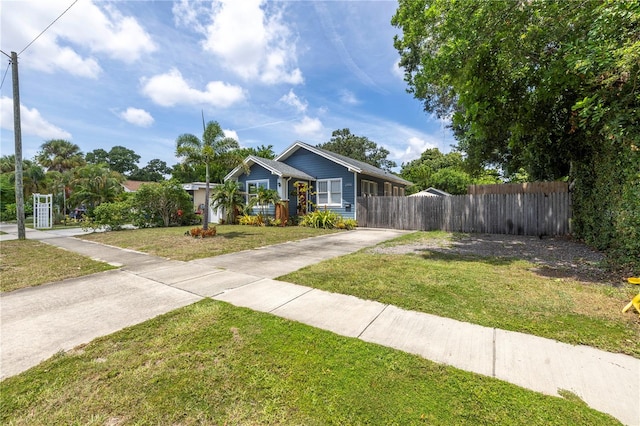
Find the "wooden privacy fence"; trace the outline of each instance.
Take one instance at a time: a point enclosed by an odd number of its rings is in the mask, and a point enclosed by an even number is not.
[[[491,194],[473,195],[462,195],[442,197],[358,197],[357,212],[358,226],[366,227],[415,230],[440,230],[452,232],[507,234],[539,236],[548,235],[569,235],[571,218],[570,195],[567,191],[548,193]]]

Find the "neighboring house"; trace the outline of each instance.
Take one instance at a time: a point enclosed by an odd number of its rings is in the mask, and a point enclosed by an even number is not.
[[[205,194],[206,182],[194,182],[190,183],[182,184],[183,189],[188,192],[192,199],[195,212],[201,214],[205,207]],[[220,209],[216,210],[212,209],[209,205],[209,223],[217,223],[224,218],[224,214]],[[218,186],[219,184],[210,183],[210,197],[214,187]]]
[[[417,197],[428,196],[432,197],[441,196],[451,196],[451,194],[442,190],[437,189],[432,187],[430,187],[426,189],[414,194],[410,195],[410,197]]]
[[[151,183],[151,182],[142,181],[126,180],[121,184],[125,192],[136,192],[142,184]]]
[[[406,187],[412,183],[386,171],[366,163],[343,156],[302,142],[296,141],[277,157],[273,160],[252,156],[247,157],[243,162],[249,171],[248,175],[242,165],[237,167],[226,176],[225,180],[237,180],[246,193],[247,201],[254,195],[259,187],[277,190],[281,199],[289,202],[289,211],[293,214],[304,212],[304,206],[299,205],[300,196],[307,199],[315,209],[329,209],[347,218],[356,218],[357,196],[404,196]],[[273,215],[273,205],[268,213]]]

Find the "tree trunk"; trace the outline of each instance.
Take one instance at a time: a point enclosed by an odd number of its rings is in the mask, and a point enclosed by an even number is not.
[[[205,206],[203,214],[203,230],[207,230],[209,221],[209,205],[210,189],[209,182],[210,178],[209,173],[209,165],[207,162],[205,165],[206,169],[205,196]]]

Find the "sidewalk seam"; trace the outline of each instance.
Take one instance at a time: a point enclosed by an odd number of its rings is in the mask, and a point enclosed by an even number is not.
[[[492,377],[496,377],[496,343],[497,329],[493,327],[492,351]]]
[[[272,313],[278,309],[299,298],[309,293],[314,290],[316,290],[313,288],[309,288],[309,290],[304,292],[297,296],[293,298],[288,300],[280,305],[276,307],[267,313]],[[276,281],[278,280],[274,280],[272,281]],[[264,278],[267,279],[269,278]]]
[[[390,305],[388,304],[386,305],[384,305],[383,309],[366,325],[362,331],[357,337],[359,340],[361,337],[366,331],[379,317]]]

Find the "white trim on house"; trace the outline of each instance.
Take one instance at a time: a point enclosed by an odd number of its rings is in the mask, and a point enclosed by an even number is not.
[[[249,203],[250,199],[256,196],[255,193],[251,193],[250,190],[251,185],[255,185],[256,190],[257,192],[257,188],[261,187],[260,183],[265,183],[267,184],[263,186],[268,190],[269,188],[269,179],[257,179],[253,180],[247,180],[246,183],[246,200],[247,204]],[[253,208],[262,207],[259,205],[257,205]]]
[[[316,205],[319,207],[323,206],[332,207],[342,207],[342,196],[343,192],[342,185],[342,178],[328,178],[326,179],[318,179],[316,182]],[[332,191],[332,182],[338,182],[339,193]],[[327,191],[320,192],[320,187],[321,183],[326,183],[327,187]],[[327,202],[321,202],[320,199],[321,194],[326,194],[327,198]],[[332,200],[336,194],[339,194],[339,202],[332,202]]]
[[[361,179],[362,185],[362,195],[365,196],[377,196],[378,194],[378,184],[377,182],[365,179]]]
[[[354,174],[354,202],[352,206],[354,220],[357,220],[357,199],[358,189],[357,185],[358,181],[358,175],[355,171]]]

